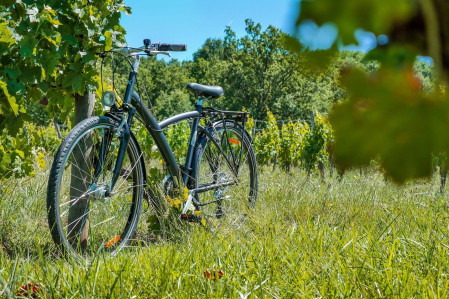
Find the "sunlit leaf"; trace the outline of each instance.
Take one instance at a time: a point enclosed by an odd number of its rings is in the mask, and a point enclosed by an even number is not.
[[[1,81],[0,82],[0,102],[4,102],[5,98],[9,104],[10,107],[15,115],[17,115],[18,114],[19,106],[16,102],[16,101],[15,97],[11,96],[8,91],[7,85],[5,82]]]

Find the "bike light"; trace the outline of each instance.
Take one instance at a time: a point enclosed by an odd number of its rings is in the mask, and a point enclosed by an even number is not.
[[[116,101],[116,96],[114,92],[112,91],[107,91],[103,93],[102,98],[102,103],[106,106],[111,107]]]

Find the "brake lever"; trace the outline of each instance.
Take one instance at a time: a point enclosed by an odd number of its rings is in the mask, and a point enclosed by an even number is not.
[[[161,51],[151,50],[147,51],[149,50],[144,51],[149,55],[151,56],[155,56],[159,54],[167,55],[167,56],[171,57],[171,54],[168,52]]]

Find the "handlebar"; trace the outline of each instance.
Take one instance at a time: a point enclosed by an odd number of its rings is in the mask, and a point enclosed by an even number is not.
[[[134,48],[132,47],[121,47],[119,48],[115,48],[112,50],[110,51],[114,52],[125,53],[129,53],[129,54],[141,52],[145,50],[145,47]]]
[[[131,54],[140,52],[144,52],[150,56],[154,56],[160,54],[164,54],[169,56],[171,55],[165,51],[187,51],[187,44],[175,44],[161,43],[157,43],[151,44],[151,41],[147,38],[144,42],[145,46],[137,48],[129,47],[117,48],[112,51],[117,52]]]
[[[162,43],[158,43],[158,50],[161,51],[186,51],[187,49],[187,45],[185,44],[172,44]]]

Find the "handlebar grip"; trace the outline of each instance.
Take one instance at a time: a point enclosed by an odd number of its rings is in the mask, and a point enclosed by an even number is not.
[[[186,51],[187,49],[187,45],[185,44],[173,44],[159,43],[158,50],[161,51]]]

